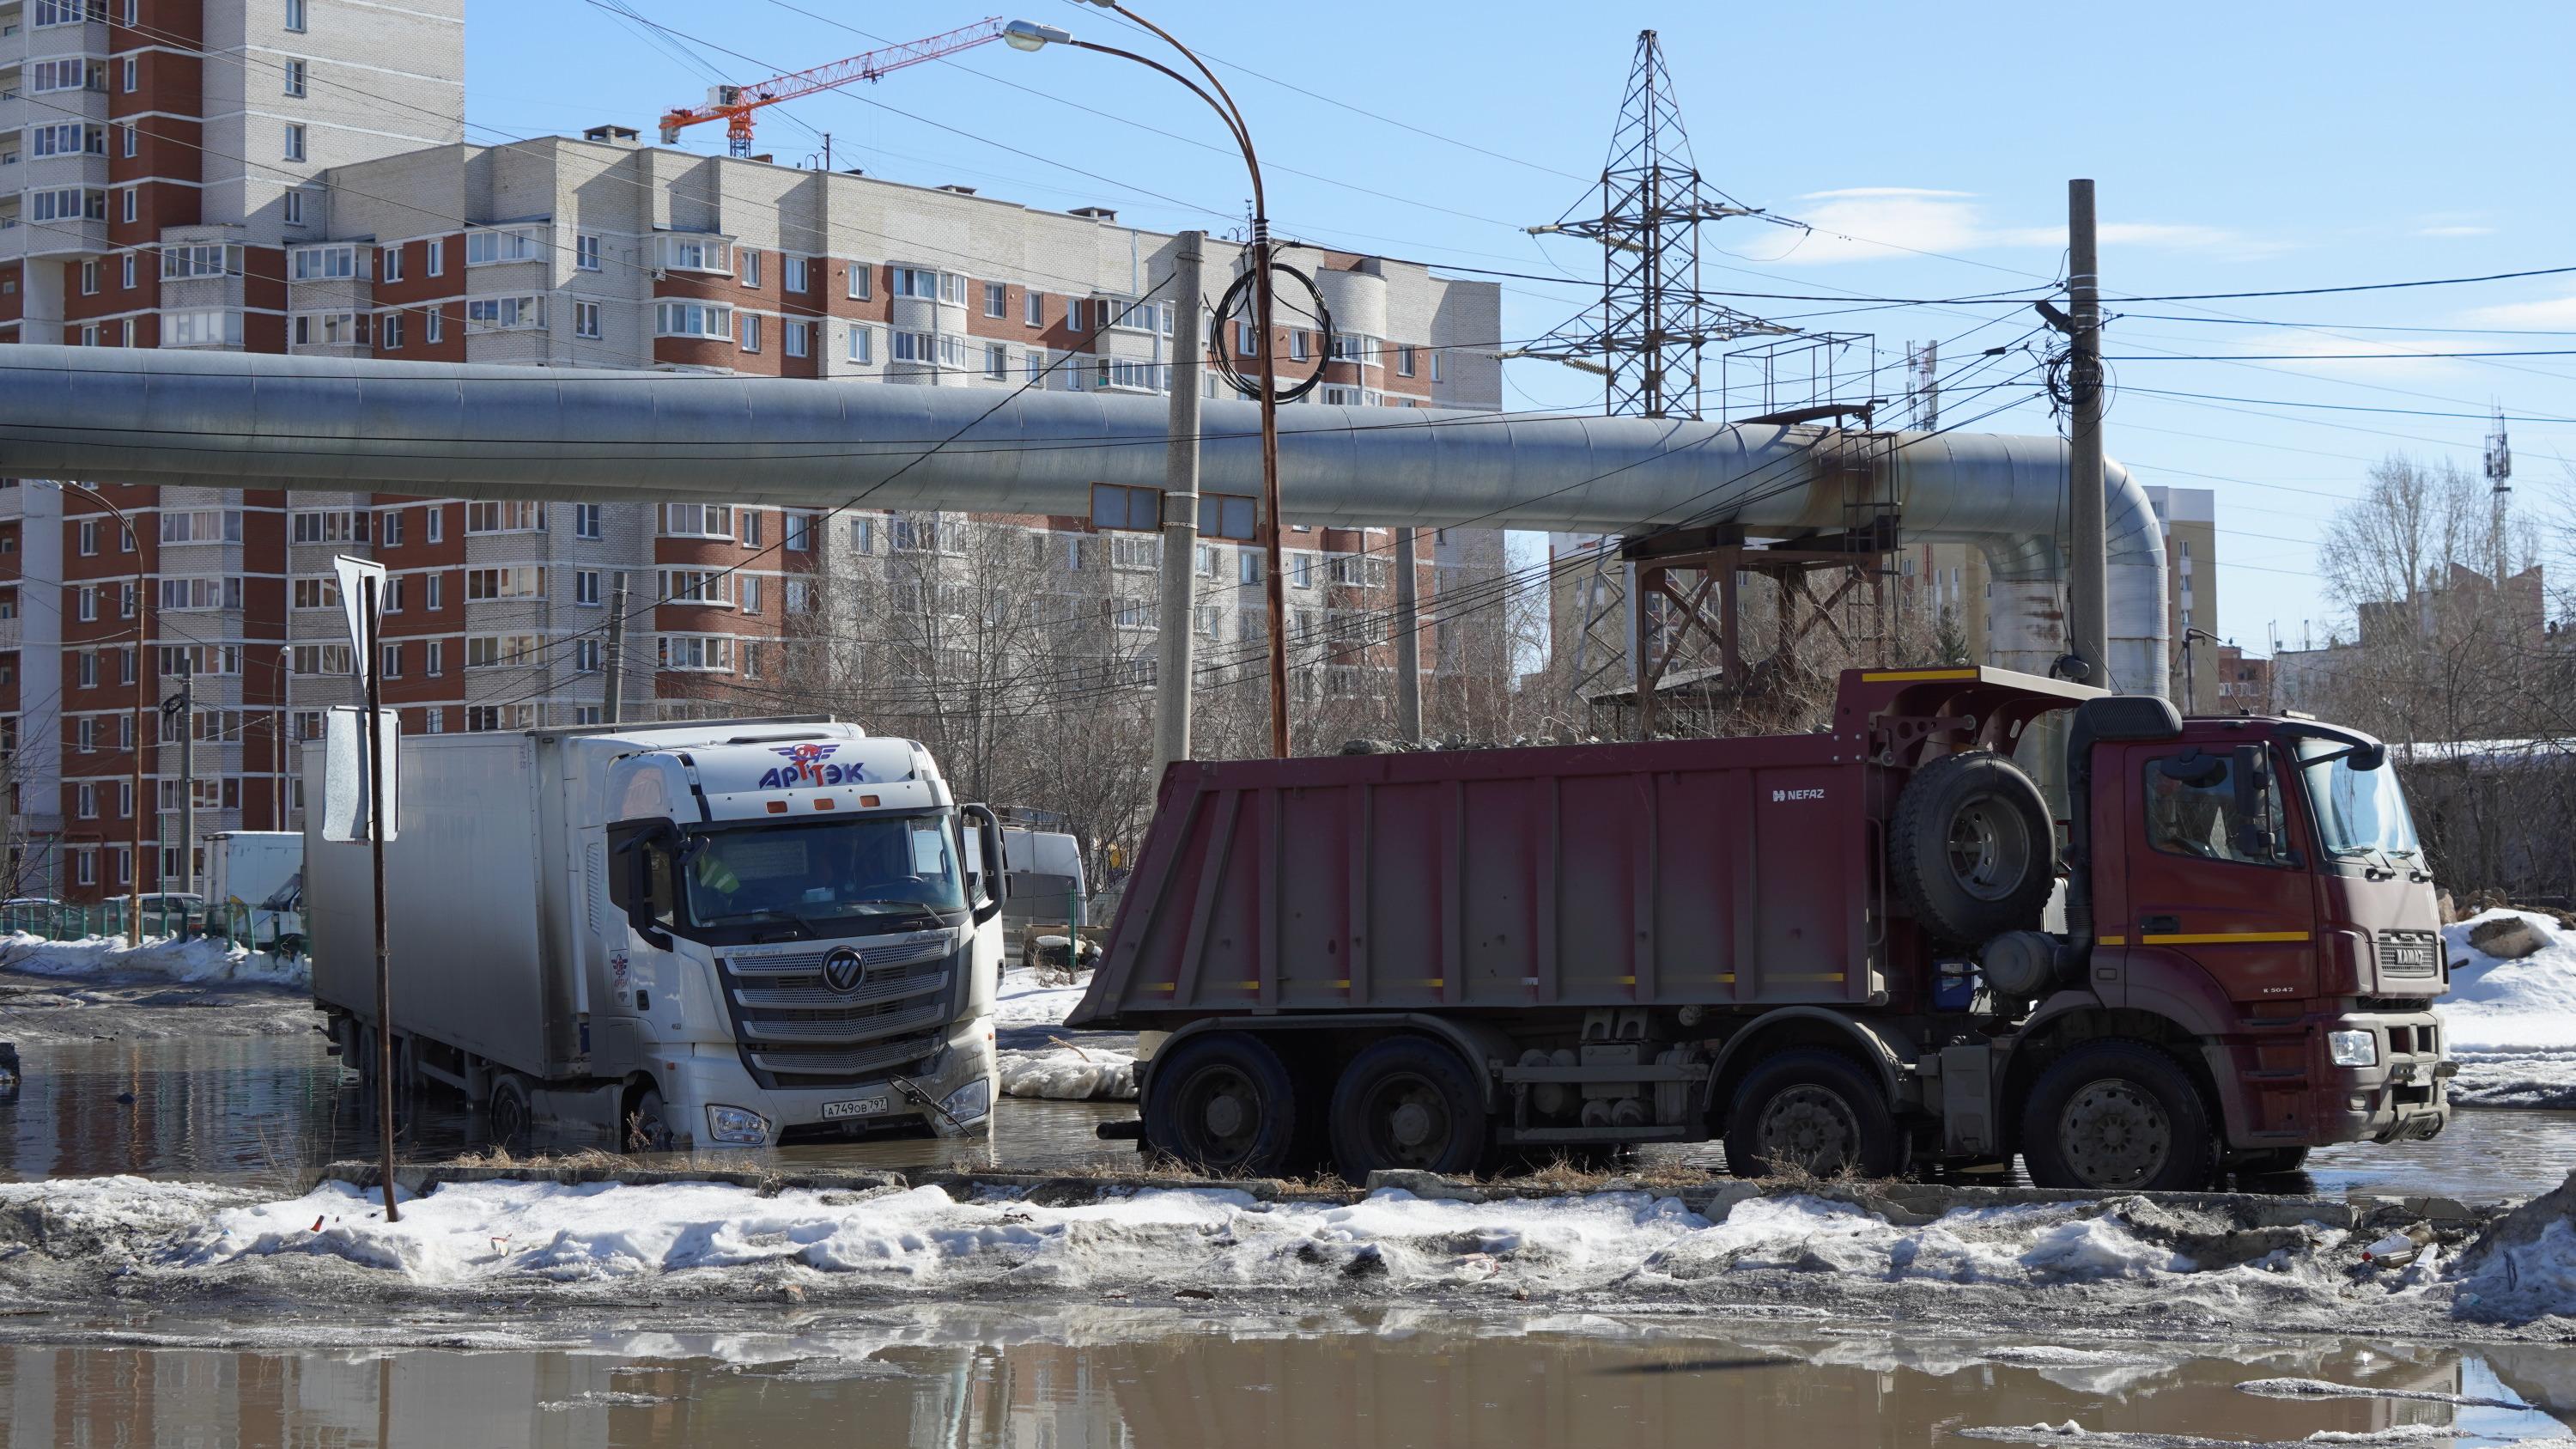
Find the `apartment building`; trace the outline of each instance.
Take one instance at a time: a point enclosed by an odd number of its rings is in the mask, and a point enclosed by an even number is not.
[[[1095,517],[974,519],[867,509],[836,513],[733,506],[718,466],[703,504],[535,504],[308,491],[99,488],[136,526],[136,548],[95,504],[36,482],[0,492],[24,547],[0,550],[0,576],[35,606],[27,621],[1,617],[0,714],[17,734],[21,811],[61,844],[44,886],[73,899],[123,888],[138,628],[155,696],[183,671],[195,676],[198,832],[300,825],[300,753],[330,706],[355,700],[332,557],[368,553],[390,570],[381,675],[408,732],[588,724],[604,716],[608,618],[621,572],[632,594],[622,715],[635,718],[791,707],[797,642],[904,633],[879,618],[823,617],[841,606],[959,619],[972,616],[970,537],[1026,534],[1038,593],[1064,602],[1055,675],[1136,689],[1153,683],[1157,535],[1120,529],[1117,499],[1096,500]],[[285,352],[339,358],[662,368],[899,385],[1165,393],[1172,377],[1174,237],[1123,226],[1102,207],[1052,213],[971,192],[644,147],[606,126],[580,139],[405,146],[319,168],[271,213],[176,218],[119,251],[28,264],[79,292],[94,262],[131,297],[30,340]],[[1292,373],[1323,367],[1317,403],[1499,408],[1499,290],[1384,259],[1300,249],[1334,316],[1332,335],[1283,325],[1277,347]],[[1391,693],[1392,540],[1384,531],[1292,528],[1286,542],[1296,688],[1315,701]],[[1249,500],[1212,501],[1194,622],[1212,659],[1247,654],[1266,636]],[[1417,567],[1424,604],[1504,570],[1500,532],[1425,532]],[[179,876],[177,742],[145,723],[147,790],[162,811],[144,885]],[[1436,623],[1424,651],[1427,672],[1467,668],[1466,623]],[[1239,248],[1209,243],[1211,291],[1232,278]],[[1240,330],[1209,345],[1252,356],[1258,339]]]

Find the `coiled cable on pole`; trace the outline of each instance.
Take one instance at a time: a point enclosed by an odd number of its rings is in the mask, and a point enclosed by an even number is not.
[[[1243,397],[1259,398],[1262,382],[1246,376],[1235,363],[1236,348],[1224,345],[1232,313],[1241,305],[1259,275],[1255,268],[1246,268],[1221,296],[1214,309],[1214,332],[1216,366],[1229,384]],[[1313,374],[1277,395],[1278,403],[1292,403],[1310,394],[1323,380],[1325,366],[1330,362],[1332,323],[1329,310],[1313,278],[1301,269],[1284,263],[1272,262],[1273,270],[1296,278],[1314,300],[1314,312],[1322,335],[1324,351]]]

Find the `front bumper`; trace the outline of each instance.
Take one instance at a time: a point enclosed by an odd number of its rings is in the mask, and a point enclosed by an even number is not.
[[[955,1132],[948,1120],[899,1090],[891,1079],[824,1089],[771,1089],[758,1085],[733,1047],[716,1043],[681,1061],[674,1082],[666,1086],[673,1128],[699,1147],[774,1146],[795,1141],[838,1138],[848,1132],[914,1131]],[[993,1107],[1000,1095],[991,1019],[978,1016],[952,1029],[932,1068],[906,1077],[933,1103],[945,1102],[961,1089],[980,1082],[985,1085],[985,1112],[962,1122],[965,1132],[989,1133]],[[761,1142],[719,1142],[710,1137],[708,1107],[731,1107],[757,1114],[767,1128]],[[883,1096],[887,1110],[854,1117],[827,1115],[827,1107]]]
[[[2445,1129],[2452,1114],[2447,1082],[2455,1067],[2442,1058],[2444,1025],[2429,1009],[2418,1012],[2322,1011],[2289,1021],[2271,1022],[2212,1052],[2212,1069],[2227,1097],[2229,1137],[2234,1147],[2321,1146],[2360,1141],[2387,1142],[2430,1138]],[[2368,1066],[2335,1063],[2328,1037],[2335,1033],[2368,1032],[2375,1050]]]

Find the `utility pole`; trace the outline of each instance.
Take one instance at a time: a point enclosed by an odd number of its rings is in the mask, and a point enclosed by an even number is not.
[[[1172,276],[1176,312],[1170,366],[1169,424],[1163,505],[1156,705],[1152,780],[1158,784],[1169,764],[1190,757],[1194,668],[1194,565],[1198,536],[1202,370],[1205,356],[1203,292],[1204,232],[1192,230],[1178,234]]]
[[[1420,743],[1424,731],[1420,682],[1418,588],[1416,569],[1417,529],[1407,526],[1394,529],[1394,571],[1397,623],[1395,642],[1399,735],[1408,742]]]
[[[192,648],[183,652],[182,676],[177,697],[176,721],[180,735],[182,788],[179,801],[181,825],[180,862],[180,890],[191,894],[197,889],[192,847],[196,838],[194,788],[195,774],[193,676]]]
[[[616,570],[613,575],[612,607],[607,626],[606,657],[604,668],[604,698],[601,721],[610,724],[622,723],[623,657],[622,649],[629,598],[629,576],[626,570]]]
[[[2069,243],[2070,383],[2072,411],[2069,514],[2073,545],[2069,596],[2070,650],[2084,667],[2083,682],[2102,687],[2113,687],[2107,652],[2107,555],[2099,285],[2094,182],[2088,178],[2069,181]],[[2154,693],[2155,680],[2126,680],[2128,689]]]
[[[393,1038],[390,1023],[390,962],[384,843],[386,813],[393,784],[385,770],[381,712],[380,623],[382,571],[376,570],[363,579],[363,645],[365,653],[365,724],[368,818],[372,872],[377,1030],[377,1085],[383,1198],[387,1224],[400,1221],[394,1194],[395,1138]]]

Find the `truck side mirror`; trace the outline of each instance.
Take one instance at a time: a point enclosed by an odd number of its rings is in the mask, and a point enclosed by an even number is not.
[[[982,803],[960,806],[961,813],[976,821],[979,864],[981,868],[974,874],[972,885],[980,898],[973,903],[974,920],[979,926],[999,914],[1008,895],[1007,873],[1000,822],[995,812]]]

